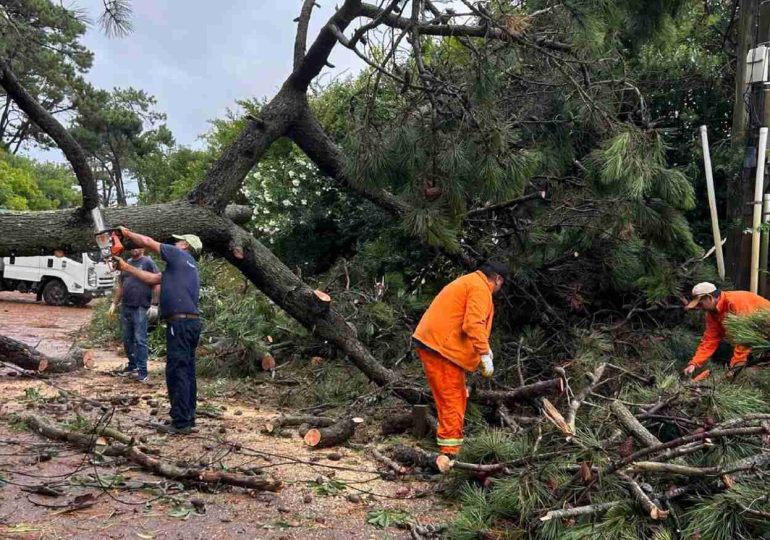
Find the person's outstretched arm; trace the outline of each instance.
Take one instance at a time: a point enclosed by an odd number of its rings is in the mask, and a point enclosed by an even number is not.
[[[161,243],[150,237],[130,231],[128,228],[121,226],[119,229],[123,238],[130,242],[134,247],[141,248],[145,248],[157,254],[160,254],[160,249]]]

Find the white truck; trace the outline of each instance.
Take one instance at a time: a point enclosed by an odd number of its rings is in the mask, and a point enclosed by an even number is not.
[[[99,255],[84,253],[71,258],[49,255],[45,256],[7,257],[0,259],[0,290],[14,291],[37,294],[37,301],[43,300],[50,305],[59,306],[71,304],[84,307],[92,298],[109,295],[114,285],[115,277],[104,262],[97,262]]]

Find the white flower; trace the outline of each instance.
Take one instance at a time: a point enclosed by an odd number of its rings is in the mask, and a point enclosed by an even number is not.
[[[307,200],[306,199],[302,199],[301,202],[302,205],[306,205],[307,204]]]
[[[292,185],[296,187],[298,187],[300,185],[300,181],[296,179],[292,180]]]
[[[287,200],[289,199],[284,199],[282,202],[282,203],[284,207],[288,207],[292,205],[291,201]]]
[[[292,178],[294,177],[296,173],[292,170],[291,169],[288,173],[289,177]]]

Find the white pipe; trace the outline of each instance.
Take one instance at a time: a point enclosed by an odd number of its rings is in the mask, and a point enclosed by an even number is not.
[[[763,200],[762,221],[764,230],[761,234],[760,256],[759,265],[759,288],[758,292],[761,296],[766,297],[768,293],[767,289],[768,281],[767,277],[768,249],[770,246],[770,234],[766,228],[770,220],[770,193],[764,193]]]
[[[760,234],[759,229],[761,224],[763,200],[764,182],[765,171],[766,149],[768,134],[768,127],[761,127],[759,137],[758,152],[753,203],[754,203],[752,234],[751,270],[750,279],[750,288],[751,292],[757,293],[758,289],[758,282],[760,246]]]
[[[716,250],[716,259],[718,274],[722,281],[725,277],[725,268],[721,237],[718,220],[714,183],[712,171],[712,167],[708,142],[707,128],[704,124],[700,129],[706,179],[708,200],[710,210],[712,230],[713,237]]]

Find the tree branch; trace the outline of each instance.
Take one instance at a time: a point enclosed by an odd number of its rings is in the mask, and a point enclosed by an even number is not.
[[[311,82],[327,64],[329,55],[337,42],[337,38],[331,27],[336,26],[340,31],[344,31],[352,21],[359,15],[362,0],[345,0],[343,6],[338,9],[319,33],[315,41],[299,64],[295,68],[287,83],[297,90],[303,93],[307,90]]]
[[[315,0],[304,0],[299,17],[296,20],[298,24],[297,32],[295,40],[294,53],[294,69],[296,70],[300,65],[306,53],[307,34],[313,7],[316,6]]]
[[[96,182],[92,171],[88,165],[87,156],[81,147],[67,130],[49,112],[45,110],[23,86],[6,62],[0,58],[0,84],[19,107],[38,127],[53,139],[66,156],[72,167],[82,190],[83,209],[88,211],[98,206],[99,200]]]
[[[491,28],[487,26],[434,23],[421,23],[416,27],[421,35],[478,37],[501,40],[511,40],[524,43],[528,40],[523,34],[504,30],[500,28]],[[375,5],[364,3],[360,9],[360,16],[375,19],[381,17],[382,24],[395,28],[406,29],[412,27],[412,20],[392,14],[382,15],[383,10]],[[536,36],[534,40],[535,45],[554,50],[567,51],[572,49],[571,45]]]
[[[354,192],[365,198],[392,215],[401,217],[407,211],[408,205],[393,194],[378,188],[370,188],[362,185],[345,173],[344,159],[337,145],[331,140],[308,107],[304,107],[303,112],[294,124],[288,135],[319,168],[322,172],[335,180],[340,187]]]

